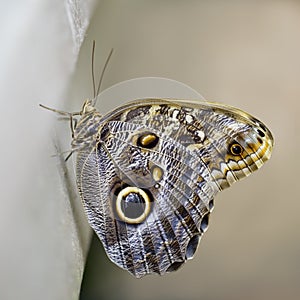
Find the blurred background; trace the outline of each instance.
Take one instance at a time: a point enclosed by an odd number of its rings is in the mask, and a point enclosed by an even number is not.
[[[300,54],[300,2],[296,0],[224,1],[182,1],[104,0],[86,2],[88,26],[84,27],[78,47],[69,47],[77,41],[70,34],[52,30],[52,25],[62,21],[47,17],[39,21],[45,26],[41,40],[31,37],[28,49],[42,54],[42,64],[31,63],[38,71],[35,76],[27,77],[28,69],[23,69],[23,59],[37,61],[38,55],[29,55],[18,59],[18,78],[14,73],[4,74],[5,81],[0,82],[9,92],[3,94],[2,112],[6,112],[2,126],[5,131],[1,156],[6,158],[2,165],[8,169],[20,168],[18,172],[1,174],[4,191],[2,225],[1,280],[8,288],[2,299],[11,299],[15,287],[20,287],[18,296],[27,299],[77,299],[79,292],[81,300],[106,299],[231,299],[300,299],[300,253],[299,214],[300,208],[298,183],[299,165]],[[92,238],[91,248],[88,254],[91,232],[86,222],[73,180],[73,166],[66,168],[62,159],[50,157],[54,153],[68,149],[70,138],[68,123],[58,122],[56,116],[36,108],[39,102],[70,111],[77,111],[85,98],[92,96],[90,51],[93,39],[97,42],[96,66],[101,68],[111,48],[115,50],[104,78],[103,89],[122,81],[138,77],[153,76],[170,78],[187,84],[209,100],[222,102],[241,108],[263,121],[271,130],[275,138],[275,148],[271,159],[262,169],[218,195],[215,201],[215,209],[210,219],[210,226],[203,238],[194,259],[187,262],[179,271],[163,276],[150,276],[137,280],[110,262],[97,238]],[[98,103],[99,110],[103,113],[124,101],[116,98],[116,103]],[[16,90],[23,95],[11,99]],[[82,271],[84,284],[80,287]],[[12,131],[6,129],[12,122]],[[23,167],[20,163],[29,162]]]

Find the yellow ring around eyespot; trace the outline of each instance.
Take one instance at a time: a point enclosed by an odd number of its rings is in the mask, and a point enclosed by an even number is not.
[[[146,192],[139,188],[138,187],[128,186],[119,192],[119,193],[116,200],[116,210],[121,220],[127,223],[134,224],[138,224],[142,222],[143,222],[150,212],[150,199]],[[142,197],[145,202],[145,207],[144,211],[139,217],[135,218],[130,218],[126,217],[122,209],[121,205],[123,197],[127,197],[126,196],[131,193],[134,193],[138,194]]]

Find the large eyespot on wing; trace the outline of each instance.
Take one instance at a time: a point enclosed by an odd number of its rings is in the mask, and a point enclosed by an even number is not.
[[[212,208],[211,200],[215,192],[207,182],[209,174],[198,156],[193,156],[187,148],[175,141],[170,137],[149,127],[128,122],[110,121],[108,123],[110,134],[101,146],[109,155],[119,173],[119,177],[131,187],[133,186],[139,189],[147,190],[154,199],[150,214],[145,216],[144,220],[133,228],[129,222],[125,222],[128,242],[132,245],[131,250],[135,258],[139,257],[139,253],[147,253],[148,260],[141,258],[135,260],[134,275],[139,277],[152,272],[162,274],[176,269],[188,259],[193,257],[202,234],[207,229],[209,212]],[[136,237],[138,233],[142,238],[150,236],[154,251],[148,253],[147,246],[150,242]],[[129,238],[129,231],[132,235],[132,239]],[[157,263],[154,268],[153,260]],[[123,224],[118,222],[117,227]]]
[[[153,202],[151,193],[149,191],[141,189],[136,186],[126,186],[121,189],[117,193],[115,202],[113,206],[115,210],[115,216],[119,217],[121,221],[130,224],[139,224],[145,221],[151,211],[151,202]]]

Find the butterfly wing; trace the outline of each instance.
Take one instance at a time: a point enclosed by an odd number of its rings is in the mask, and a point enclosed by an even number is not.
[[[236,116],[231,112],[207,105],[193,105],[174,101],[149,100],[126,105],[105,116],[99,123],[99,129],[95,144],[78,152],[77,165],[77,182],[90,224],[98,235],[108,255],[113,262],[138,277],[151,273],[163,274],[177,269],[188,259],[193,257],[201,237],[208,225],[208,217],[213,207],[213,198],[217,192],[231,183],[228,168],[228,160],[235,160],[228,153],[228,145],[239,138],[236,133],[248,132],[249,121],[236,125]]]

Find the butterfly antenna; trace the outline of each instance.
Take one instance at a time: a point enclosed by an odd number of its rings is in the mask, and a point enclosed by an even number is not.
[[[107,68],[109,62],[113,52],[113,50],[112,48],[107,58],[103,68],[101,74],[97,88],[97,91],[95,88],[95,79],[94,68],[94,64],[95,58],[94,60],[95,54],[95,41],[93,41],[92,54],[92,72],[93,90],[95,102],[94,100],[94,106],[96,103],[98,94],[99,94],[102,83],[106,68]]]
[[[101,74],[97,89],[96,95],[98,95],[100,91],[101,85],[103,80],[104,74],[110,59],[113,53],[113,49],[112,48],[107,58]]]
[[[96,44],[95,40],[93,40],[92,51],[92,76],[93,92],[93,98],[97,97],[96,96],[95,78],[94,66],[95,56],[95,44]]]

